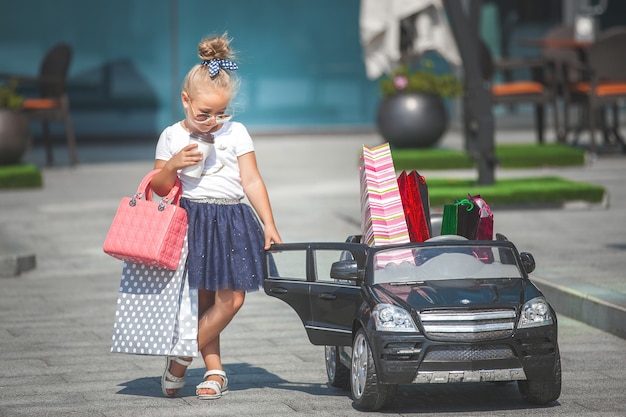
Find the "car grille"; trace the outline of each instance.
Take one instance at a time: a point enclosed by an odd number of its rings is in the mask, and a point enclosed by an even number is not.
[[[431,340],[446,341],[474,341],[500,339],[511,336],[515,326],[516,312],[512,309],[502,309],[498,310],[426,310],[419,313],[419,317],[424,328],[425,335]]]
[[[466,346],[435,346],[428,351],[423,362],[433,361],[434,362],[469,361],[506,359],[516,358],[510,347],[505,345],[485,345],[473,346],[470,345]]]

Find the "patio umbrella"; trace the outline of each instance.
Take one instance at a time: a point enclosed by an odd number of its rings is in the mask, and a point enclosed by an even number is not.
[[[442,0],[361,0],[360,15],[360,36],[364,54],[364,59],[368,78],[373,79],[392,71],[411,57],[417,57],[428,51],[436,51],[452,65],[457,66],[461,64],[461,59],[453,36],[447,21],[445,11]]]

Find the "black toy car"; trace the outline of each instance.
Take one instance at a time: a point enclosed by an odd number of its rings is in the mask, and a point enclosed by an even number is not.
[[[301,318],[311,344],[324,345],[328,379],[331,385],[351,390],[353,400],[360,409],[376,410],[391,405],[398,384],[517,381],[523,398],[533,404],[546,404],[558,399],[561,389],[561,369],[557,335],[557,319],[554,311],[539,290],[527,277],[536,265],[531,254],[518,252],[514,244],[501,236],[495,241],[471,241],[459,236],[443,235],[424,242],[391,246],[369,247],[359,242],[359,235],[343,243],[298,243],[273,245],[267,253],[267,275],[264,286],[266,294],[287,302]]]

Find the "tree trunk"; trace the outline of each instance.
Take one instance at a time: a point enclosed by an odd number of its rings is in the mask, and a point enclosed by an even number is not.
[[[478,16],[482,4],[482,0],[472,0],[468,2],[463,2],[459,0],[443,0],[450,24],[453,33],[463,62],[465,83],[464,106],[464,115],[466,150],[478,163],[478,183],[482,185],[493,185],[495,181],[495,168],[494,123],[490,93],[485,85],[479,59]],[[463,9],[463,4],[468,4],[470,9],[467,13]]]

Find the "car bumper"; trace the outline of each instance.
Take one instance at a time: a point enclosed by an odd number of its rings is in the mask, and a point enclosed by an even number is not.
[[[473,382],[522,380],[539,377],[552,371],[557,353],[556,329],[543,327],[519,332],[511,338],[494,340],[485,340],[473,343],[434,341],[428,339],[421,335],[413,335],[386,334],[379,332],[372,333],[369,339],[380,382],[393,384]]]
[[[509,369],[487,369],[475,371],[437,371],[431,372],[419,370],[412,383],[443,383],[466,382],[487,382],[504,381],[523,380],[527,379],[523,368],[513,368]]]

